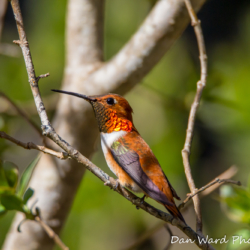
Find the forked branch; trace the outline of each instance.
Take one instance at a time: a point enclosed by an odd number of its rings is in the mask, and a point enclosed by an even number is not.
[[[187,195],[187,198],[177,207],[180,209],[184,207],[186,203],[196,195],[200,193],[214,185],[218,183],[219,184],[227,184],[225,183],[234,184],[240,186],[241,186],[241,182],[239,181],[232,180],[228,179],[222,179],[216,178],[215,180],[211,182],[199,189],[194,193],[190,194]]]
[[[197,190],[191,173],[191,169],[189,160],[193,135],[195,120],[196,114],[200,101],[203,90],[206,84],[207,70],[207,59],[205,45],[201,28],[200,23],[195,13],[189,0],[185,0],[186,6],[191,19],[191,23],[194,28],[198,44],[200,58],[201,70],[201,77],[197,84],[197,89],[195,97],[193,103],[191,107],[189,116],[185,142],[184,147],[182,151],[182,155],[185,172],[189,187],[192,194],[196,193]],[[202,234],[202,218],[200,205],[200,201],[198,195],[193,196],[194,207],[196,215],[196,228],[198,233]]]
[[[10,136],[4,132],[2,131],[0,131],[0,138],[2,138],[10,141],[21,147],[25,148],[26,149],[34,149],[42,152],[46,154],[49,154],[58,158],[64,160],[69,158],[69,155],[65,152],[58,152],[48,148],[44,146],[37,145],[32,142],[29,142],[25,143],[18,140]]]

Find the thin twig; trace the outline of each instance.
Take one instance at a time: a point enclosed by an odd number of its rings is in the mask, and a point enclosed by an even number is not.
[[[44,126],[50,126],[50,124],[47,115],[40,93],[38,85],[38,80],[35,74],[35,71],[30,52],[29,46],[24,28],[23,20],[20,7],[19,2],[18,0],[11,0],[11,5],[14,12],[14,16],[15,18],[18,31],[20,40],[13,41],[14,43],[19,45],[22,51],[27,71],[28,75],[29,82],[31,87],[32,93],[35,100],[36,105],[39,117],[40,117],[41,121]]]
[[[7,102],[11,104],[12,108],[13,106],[14,108],[17,112],[21,116],[28,122],[41,137],[43,137],[42,132],[41,134],[41,129],[29,118],[27,114],[16,105],[6,94],[0,91],[0,97],[3,97]]]
[[[20,40],[19,44],[23,52],[25,62],[29,80],[32,91],[37,109],[41,120],[43,133],[45,135],[66,151],[72,158],[81,163],[90,171],[110,187],[130,201],[135,205],[139,207],[157,218],[176,226],[187,235],[190,239],[194,240],[195,244],[201,249],[214,249],[211,245],[199,241],[199,235],[183,222],[169,214],[163,212],[157,209],[145,202],[141,205],[141,199],[126,189],[120,186],[117,187],[117,182],[113,178],[109,176],[85,157],[78,151],[72,147],[56,133],[54,129],[51,125],[48,119],[42,100],[37,82],[29,48],[24,28],[22,17],[18,0],[11,0],[11,3],[16,21],[18,29]]]
[[[37,77],[36,78],[38,82],[41,78],[45,78],[51,75],[48,73],[44,74],[43,74]]]
[[[46,146],[41,146],[37,145],[32,142],[29,142],[25,143],[15,139],[4,132],[2,131],[0,131],[0,138],[2,138],[10,141],[21,147],[25,148],[26,149],[34,149],[42,152],[46,154],[49,154],[63,160],[70,158],[70,156],[65,152],[57,152],[51,149],[44,147]]]
[[[187,195],[187,198],[177,207],[180,209],[185,206],[186,203],[196,195],[202,192],[215,184],[224,184],[228,183],[233,184],[240,186],[241,184],[241,182],[240,181],[236,181],[228,179],[222,179],[216,178],[215,180],[209,183],[198,190],[194,193]]]
[[[56,244],[63,250],[69,250],[69,248],[64,244],[60,238],[46,223],[38,216],[36,216],[35,218],[35,222],[36,220],[42,227],[46,232],[51,239],[53,239]]]
[[[185,0],[186,7],[191,18],[192,25],[194,28],[198,44],[199,52],[200,56],[201,72],[201,77],[197,84],[197,91],[195,96],[194,101],[191,107],[189,116],[187,129],[185,142],[184,147],[182,151],[183,162],[186,176],[191,193],[195,193],[197,190],[191,173],[191,169],[189,160],[193,135],[195,119],[196,114],[200,101],[203,89],[206,85],[207,69],[207,59],[205,45],[201,28],[200,23],[195,13],[189,0]],[[198,195],[193,197],[194,207],[196,215],[196,229],[198,233],[202,234],[202,218],[200,205],[200,201]]]
[[[219,179],[229,179],[233,177],[238,172],[238,168],[234,165],[232,166],[228,169],[218,176],[216,177]],[[218,183],[205,190],[201,193],[200,197],[206,196],[211,193],[219,187],[220,187],[221,183]]]

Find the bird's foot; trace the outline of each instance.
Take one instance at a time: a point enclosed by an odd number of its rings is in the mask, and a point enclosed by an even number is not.
[[[116,190],[118,188],[119,184],[120,184],[118,179],[115,179],[116,183],[113,189]]]
[[[146,195],[145,195],[141,198],[140,199],[140,204],[143,204],[146,197]]]
[[[138,198],[140,199],[140,204],[142,205],[143,204],[146,197],[146,196],[145,194],[142,198]],[[139,206],[136,206],[136,209],[139,209]]]
[[[113,188],[111,181],[109,180],[104,183],[105,186],[109,186],[111,189],[116,190],[118,188],[119,184],[120,184],[118,179],[115,179],[115,184]]]

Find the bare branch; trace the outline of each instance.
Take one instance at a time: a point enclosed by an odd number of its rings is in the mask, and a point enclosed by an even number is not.
[[[44,105],[42,101],[38,85],[38,79],[36,78],[35,71],[30,52],[29,47],[29,46],[24,28],[23,20],[18,0],[11,0],[11,2],[12,8],[15,14],[14,16],[15,18],[18,31],[20,40],[13,42],[19,45],[21,47],[25,63],[32,92],[33,96],[34,96],[38,114],[42,122],[46,127],[46,125],[50,125],[45,109]]]
[[[10,103],[13,108],[14,106],[14,108],[20,116],[22,116],[34,129],[39,135],[39,136],[43,137],[42,132],[41,134],[41,129],[29,118],[27,114],[16,105],[7,95],[0,91],[0,97],[2,97],[9,103]]]
[[[177,207],[180,209],[185,206],[186,203],[196,195],[200,193],[209,188],[215,184],[228,184],[226,183],[234,184],[240,186],[241,184],[241,182],[240,181],[236,181],[228,179],[222,179],[216,178],[215,180],[209,183],[203,187],[198,190],[194,193],[187,195],[187,198]]]
[[[66,56],[67,56],[66,61],[66,71],[70,74],[72,74],[72,71],[76,71],[81,68],[84,70],[83,66],[87,67],[87,64],[91,66],[95,63],[99,64],[103,57],[103,29],[104,5],[105,1],[101,0],[68,0],[68,6],[66,34],[67,49]]]
[[[42,152],[46,154],[49,154],[58,158],[62,160],[64,160],[70,158],[68,154],[64,152],[57,152],[51,149],[44,147],[46,146],[41,146],[37,145],[32,142],[29,142],[25,143],[15,139],[4,132],[2,131],[0,131],[0,138],[2,138],[10,141],[21,147],[25,148],[26,149],[34,149]]]
[[[182,151],[183,162],[186,176],[188,183],[190,189],[192,194],[196,192],[197,190],[191,173],[191,169],[189,159],[193,134],[195,119],[196,113],[198,108],[202,93],[203,89],[206,85],[207,67],[207,59],[204,40],[201,27],[200,22],[197,17],[189,0],[185,0],[185,3],[192,21],[192,24],[194,27],[199,49],[201,68],[201,77],[197,84],[197,91],[195,96],[194,101],[191,107],[189,116],[187,129],[185,142],[184,147]],[[197,232],[202,232],[202,218],[200,205],[200,201],[198,196],[194,196],[193,199],[196,216],[196,226]]]
[[[219,179],[229,179],[233,177],[238,172],[238,168],[234,165],[232,166],[224,172],[218,176],[216,177]],[[200,196],[201,198],[205,196],[206,196],[211,193],[219,187],[223,183],[217,183],[203,191]]]
[[[69,248],[64,244],[60,238],[46,223],[38,216],[36,216],[35,218],[35,222],[36,220],[42,227],[46,232],[51,239],[53,239],[56,244],[63,250],[69,250]]]
[[[156,64],[179,37],[182,33],[189,21],[188,13],[183,9],[184,0],[178,1],[157,1],[154,7],[137,31],[123,48],[108,62],[98,69],[85,80],[84,86],[80,87],[79,92],[87,94],[101,94],[110,92],[111,90],[118,93],[123,94],[127,92],[141,80]],[[205,0],[193,1],[196,11],[200,8],[205,1]],[[89,87],[85,89],[85,84]]]
[[[37,81],[39,81],[41,78],[45,78],[51,75],[48,73],[45,74],[43,74],[37,77]]]

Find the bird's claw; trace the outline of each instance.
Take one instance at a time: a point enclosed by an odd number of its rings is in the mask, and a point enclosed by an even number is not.
[[[116,190],[118,188],[119,184],[120,184],[118,179],[116,179],[115,182],[114,188],[112,185],[111,181],[107,180],[109,181],[104,182],[105,187],[106,186],[109,186],[111,189]]]
[[[138,198],[140,199],[140,204],[142,205],[143,204],[146,197],[146,196],[145,194],[142,198]],[[137,207],[135,208],[139,210],[140,207],[139,206],[135,206]]]
[[[142,205],[143,204],[146,197],[146,195],[145,195],[141,198],[140,199],[140,204]]]
[[[113,189],[116,190],[118,188],[119,184],[120,184],[118,179],[114,180],[116,181],[116,183]]]

